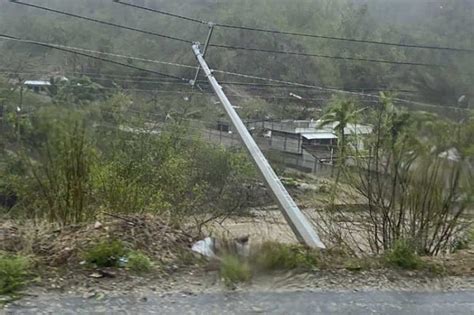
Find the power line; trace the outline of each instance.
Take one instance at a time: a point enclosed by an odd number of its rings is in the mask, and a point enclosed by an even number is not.
[[[322,58],[339,60],[348,61],[358,61],[375,63],[394,64],[400,65],[419,66],[439,68],[447,67],[447,65],[431,64],[427,63],[409,62],[395,61],[378,59],[360,58],[350,57],[334,56],[318,54],[314,54],[298,52],[290,51],[272,50],[246,47],[226,45],[216,44],[210,44],[209,46],[217,48],[227,49],[234,50],[241,50],[267,53],[278,54],[291,55]]]
[[[107,88],[101,87],[100,90],[115,90],[127,92],[129,91],[136,92],[148,92],[152,94],[178,95],[183,95],[187,96],[192,95],[204,95],[209,97],[215,94],[211,92],[185,92],[169,90],[144,89],[128,88],[119,89],[113,88]],[[275,100],[292,100],[297,101],[296,99],[290,96],[277,96],[255,95],[246,95],[228,94],[228,96],[233,98],[250,99],[248,100],[255,99],[260,99],[268,101]],[[321,98],[303,98],[303,101],[329,101],[331,98],[325,98],[319,97]],[[367,100],[368,102],[372,102],[376,103],[379,101],[373,100]]]
[[[128,75],[116,75],[105,73],[79,72],[75,71],[65,71],[59,70],[54,72],[59,72],[64,74],[81,75],[89,76],[97,80],[107,80],[130,83],[149,83],[177,85],[189,85],[189,82],[185,82],[157,80],[153,80],[146,76],[136,76],[132,74]],[[253,83],[251,82],[227,81],[220,81],[220,85],[228,85],[245,86],[254,89],[284,88],[285,89],[310,89],[307,87],[299,87],[282,84]],[[408,93],[415,93],[418,91],[414,90],[402,89],[386,87],[375,87],[366,88],[360,87],[358,88],[347,88],[344,90],[355,91],[388,91]],[[0,69],[0,73],[7,74],[35,74],[47,76],[47,75],[51,75],[51,72],[37,71],[23,71],[19,72],[14,69]],[[209,83],[205,81],[198,81],[197,83],[206,85]],[[332,89],[337,87],[328,87]]]
[[[211,92],[186,92],[174,90],[147,89],[127,88],[114,88],[100,87],[99,90],[109,90],[124,91],[149,92],[153,94],[180,95],[187,95],[185,96],[194,95],[201,95],[212,96],[215,94]],[[241,95],[228,93],[227,95],[234,98],[251,99],[276,100],[294,100],[296,103],[298,100],[291,96],[260,95]],[[300,101],[330,101],[332,98],[314,97],[303,97]],[[364,100],[364,102],[369,102],[378,103],[378,100]]]
[[[368,97],[373,98],[379,99],[379,95],[369,94],[365,93],[342,90],[341,89],[329,88],[319,86],[300,83],[269,78],[239,73],[219,70],[211,70],[215,73],[218,73],[250,79],[266,81],[270,82],[286,84],[292,86],[298,86],[325,91],[334,92],[351,95]],[[438,107],[463,110],[467,111],[468,109],[456,107],[450,107],[425,103],[414,101],[398,98],[392,97],[392,100],[404,103],[412,104],[429,107]]]
[[[126,83],[149,84],[172,85],[188,85],[189,83],[185,82],[173,81],[151,80],[127,80],[128,76],[113,76],[93,73],[71,72],[67,72],[70,73],[90,76],[95,80],[103,81],[108,80],[116,82]],[[270,88],[299,89],[312,89],[311,87],[305,86],[294,86],[278,84],[263,84],[247,82],[243,82],[221,81],[220,85],[234,85],[251,87],[253,89],[266,90]],[[345,91],[382,91],[406,93],[416,93],[416,90],[397,89],[386,87],[379,88],[361,88],[345,89]],[[51,75],[44,72],[33,72],[1,71],[0,69],[0,73],[9,74],[34,74]],[[142,89],[128,88],[120,87],[127,90],[156,91],[156,89]],[[293,99],[293,97],[275,97],[282,99]],[[332,90],[337,88],[335,87],[325,87]],[[143,78],[149,79],[149,77],[140,77]],[[206,85],[207,85],[207,82],[202,82]],[[194,94],[200,94],[199,92]],[[237,96],[236,94],[231,96]]]
[[[216,26],[224,28],[245,30],[249,31],[262,32],[276,34],[289,35],[293,36],[315,38],[331,40],[361,43],[379,45],[400,47],[407,48],[432,49],[430,50],[441,50],[457,52],[474,53],[474,49],[460,48],[446,47],[429,45],[409,44],[369,40],[356,39],[340,37],[329,36],[314,34],[303,33],[293,32],[274,30],[259,28],[240,26],[224,24],[217,23]]]
[[[287,85],[283,85],[261,84],[246,82],[228,82],[224,81],[222,82],[218,82],[222,85],[230,85],[245,86],[250,87],[253,89],[284,88],[285,89],[301,88],[308,89],[307,87],[291,87]],[[350,91],[385,91],[407,93],[416,93],[416,90],[399,89],[384,87],[382,88],[362,88],[344,89]],[[174,83],[175,82],[167,82],[152,80],[136,80],[118,79],[113,81],[129,83],[140,83],[149,84],[158,83],[183,84],[178,82]],[[208,85],[208,83],[203,81],[197,81],[201,84],[204,83],[204,85]],[[99,80],[106,80],[106,78],[93,78]],[[332,88],[336,89],[336,87],[327,87]]]
[[[125,87],[104,87],[100,86],[99,90],[105,90],[128,91],[147,92],[161,94],[189,95],[207,95],[211,96],[215,94],[211,92],[186,92],[179,90],[175,90],[149,89],[131,88]],[[297,100],[291,96],[264,95],[241,95],[233,93],[228,93],[228,95],[232,97],[252,99],[258,98],[262,99],[271,100]],[[327,101],[331,98],[327,98],[319,97],[320,98],[313,97],[303,97],[302,101]],[[29,74],[32,72],[27,72],[21,73],[19,74]],[[175,82],[165,81],[167,83],[173,83]],[[135,82],[140,82],[138,81],[132,81]]]
[[[71,50],[83,51],[98,54],[116,57],[119,58],[124,58],[130,60],[138,60],[138,61],[154,63],[174,66],[188,68],[195,70],[198,67],[194,66],[181,64],[169,62],[161,61],[153,59],[148,59],[114,53],[102,52],[94,50],[87,49],[50,43],[21,39],[11,39],[22,42],[39,45],[45,45],[50,46],[55,48],[59,48]],[[239,82],[231,83],[223,82],[222,84],[227,84],[244,85],[247,84],[243,82]],[[249,85],[254,85],[253,83]],[[264,50],[259,50],[262,51]]]
[[[156,89],[148,88],[150,89],[138,88],[134,88],[119,86],[121,87],[100,87],[100,89],[107,90],[120,90],[127,91],[148,92],[160,94],[169,94],[192,95],[197,95],[204,94],[215,95],[211,92],[184,92],[181,90],[168,90]],[[270,99],[268,100],[277,99],[285,99],[296,100],[293,96],[270,95],[264,95],[260,94],[256,95],[246,95],[230,94],[230,93],[226,94],[233,97],[242,98],[255,99],[253,98]],[[329,98],[303,97],[303,100],[308,101],[325,101],[331,99]],[[160,83],[179,84],[179,82],[161,81],[149,81],[152,83]],[[127,83],[129,82],[142,83],[142,81],[121,80],[117,80],[118,82]],[[99,78],[92,78],[95,80],[106,80]],[[26,74],[30,74],[32,72],[26,72]],[[25,74],[24,72],[19,74]],[[11,73],[10,71],[6,73]]]
[[[446,67],[447,65],[430,64],[426,63],[393,61],[376,59],[335,56],[287,51],[273,50],[234,46],[217,44],[212,44],[209,46],[224,49],[243,50],[270,53],[292,55],[312,57],[350,61],[359,61],[376,63],[393,64],[414,66],[437,67]],[[70,13],[39,6],[14,0],[11,0],[11,2],[44,10],[56,13],[74,17],[111,26],[122,28],[143,33],[180,41],[188,43],[192,43],[192,41],[148,31],[129,27],[95,19]],[[154,12],[187,19],[196,22],[198,20],[177,15],[161,11],[113,0],[114,2],[138,8],[146,9]],[[150,61],[140,58],[135,58],[133,59],[144,61]],[[221,26],[224,24],[216,24]],[[204,21],[199,21],[200,23]],[[85,51],[89,51],[87,50],[83,49]]]
[[[357,39],[323,35],[317,34],[313,34],[266,29],[253,27],[232,25],[221,23],[211,23],[215,26],[223,28],[259,32],[294,36],[301,37],[305,37],[339,41],[370,44],[408,48],[413,48],[450,51],[459,52],[474,53],[474,49],[448,47],[436,46],[432,45],[410,44],[370,40]],[[190,17],[167,12],[153,9],[138,5],[128,3],[117,0],[113,1],[120,4],[152,12],[202,24],[209,24],[210,22],[203,21]]]
[[[219,44],[211,44],[208,46],[217,48],[235,50],[240,50],[278,54],[301,56],[321,58],[348,61],[357,61],[374,63],[391,64],[411,66],[419,66],[437,68],[442,68],[447,67],[450,65],[445,65],[425,63],[417,62],[384,60],[380,59],[364,58],[349,57],[337,56],[318,54],[306,53],[291,51],[273,50],[239,46]],[[114,2],[135,8],[170,16],[203,24],[206,22],[176,14],[141,6],[120,1],[121,0],[113,0]],[[221,26],[221,24],[211,24],[217,26]]]
[[[189,17],[172,13],[160,10],[150,8],[137,5],[130,3],[123,2],[119,0],[114,0],[112,1],[126,6],[127,6],[139,9],[164,15],[169,16],[176,18],[193,22],[201,24],[208,24],[208,22]]]
[[[34,44],[40,45],[44,45],[53,46],[57,48],[62,48],[70,50],[86,52],[102,55],[110,56],[119,58],[123,58],[131,60],[135,60],[145,62],[160,64],[179,67],[187,68],[195,70],[198,68],[195,66],[188,65],[170,62],[167,62],[154,59],[149,59],[120,54],[114,53],[104,52],[88,49],[76,47],[62,45],[37,41],[22,39],[14,39],[17,41]]]
[[[99,57],[82,53],[68,49],[57,47],[53,45],[42,43],[37,43],[27,40],[25,40],[4,34],[0,34],[0,38],[21,42],[23,42],[36,45],[54,49],[86,57],[118,65],[125,67],[131,68],[133,69],[151,73],[165,77],[176,79],[182,81],[187,81],[186,79],[176,76],[159,72],[157,71],[147,69],[134,66],[109,59]]]
[[[54,70],[48,72],[46,71],[17,71],[14,69],[0,69],[0,73],[8,75],[29,74],[35,74],[45,76],[54,76],[55,73],[60,73],[66,75],[66,74],[76,76],[89,76],[95,79],[99,79],[103,80],[110,79],[108,80],[118,79],[119,81],[123,81],[140,83],[144,82],[145,83],[149,82],[152,83],[183,85],[189,85],[189,82],[183,82],[172,80],[153,80],[148,76],[135,76],[134,74],[126,75],[114,75],[101,73],[85,72],[80,71]],[[133,79],[131,80],[123,80],[125,79]]]
[[[165,94],[194,95],[207,95],[211,96],[215,94],[211,92],[184,92],[167,90],[145,89],[123,88],[123,90],[128,91],[157,92],[161,92]],[[266,100],[296,100],[293,96],[257,95],[240,95],[233,93],[227,93],[228,96],[232,97],[252,99],[258,98]],[[367,103],[379,103],[379,96],[377,95],[355,92],[333,88],[317,87],[323,90],[333,92],[347,93],[365,97],[378,98],[373,100],[363,99],[360,101]],[[400,102],[417,104],[421,106],[434,107],[453,110],[470,110],[465,108],[464,108],[423,103],[406,99],[392,98],[392,99]],[[328,101],[332,99],[328,97],[325,98],[320,97],[303,97],[300,101]],[[236,73],[214,70],[216,72],[237,75]],[[306,85],[300,84],[307,88],[313,89],[317,86]],[[300,85],[299,83],[287,82],[293,85]],[[274,81],[276,80],[265,78],[265,80],[270,80]],[[246,76],[248,75],[238,74],[240,76]]]
[[[57,10],[28,3],[21,2],[16,0],[10,0],[10,2],[46,11],[63,15],[80,19],[101,24],[133,31],[145,34],[159,37],[177,41],[185,43],[192,44],[193,42],[188,40],[172,36],[144,30],[127,26],[105,21],[96,19],[63,11]]]
[[[185,92],[170,90],[144,89],[130,88],[123,88],[125,87],[115,88],[102,87],[99,89],[108,90],[116,90],[158,93],[181,95],[206,95],[211,96],[215,93],[205,92]],[[353,92],[335,89],[333,88],[326,88],[285,81],[280,81],[281,82],[286,82],[286,86],[302,87],[308,89],[313,89],[317,88],[325,91],[347,93],[363,96],[374,97],[372,98],[378,97],[377,95]],[[227,94],[232,97],[252,99],[258,98],[266,100],[287,100],[289,99],[297,101],[293,97],[287,96],[274,96],[258,95],[254,96],[250,95],[245,95]],[[403,99],[393,98],[395,100],[407,103],[412,103],[424,106],[434,107],[453,110],[451,109],[467,111],[468,109],[456,107],[449,107],[438,105],[422,103]],[[328,101],[331,99],[321,97],[317,98],[313,97],[303,97],[302,101]],[[234,75],[249,77],[251,76],[229,72],[216,70],[213,72],[217,72]],[[364,99],[366,100],[361,100],[362,102],[379,103],[377,99],[371,100]],[[277,80],[266,78],[260,78],[263,80],[279,81]],[[173,84],[180,82],[173,82],[167,81],[166,83]],[[252,76],[255,79],[259,77]]]
[[[185,79],[151,70],[140,68],[108,59],[102,58],[81,53],[71,50],[76,47],[72,47],[50,44],[46,43],[20,39],[7,35],[0,34],[0,37],[3,37],[9,40],[13,40],[47,47],[64,51],[100,60],[144,71],[151,72],[159,75],[176,79],[183,81],[187,81]],[[265,80],[271,82],[281,83],[289,85],[305,87],[328,91],[343,93],[361,96],[375,97],[379,97],[376,95],[350,91],[332,88],[302,84],[289,81],[284,81],[237,73],[220,70],[214,70],[214,72],[226,74],[259,80]],[[416,103],[427,106],[433,106],[435,105],[421,103],[397,98],[392,99],[402,102]],[[132,56],[127,56],[112,54],[115,56],[119,56],[122,58],[129,58]],[[191,66],[178,64],[172,64],[175,65],[196,68]],[[155,60],[146,60],[149,61],[158,62]],[[95,53],[102,53],[95,51],[91,51]],[[68,47],[67,49],[62,47]]]
[[[291,86],[287,84],[271,84],[246,82],[232,81],[219,81],[219,84],[224,85],[248,86],[255,89],[259,88],[263,89],[270,88],[283,88],[287,89],[291,88],[304,89],[313,89],[312,87],[306,86]],[[345,88],[345,90],[350,91],[393,91],[398,92],[413,93],[417,92],[416,90],[396,89],[398,88],[383,87],[377,88],[371,87],[369,88]],[[332,89],[337,89],[337,87],[326,87]]]

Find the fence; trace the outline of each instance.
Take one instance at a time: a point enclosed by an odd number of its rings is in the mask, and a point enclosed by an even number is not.
[[[267,125],[273,122],[259,121],[253,121],[251,122],[246,122],[246,124],[260,148],[275,167],[285,167],[308,173],[313,173],[323,177],[330,176],[333,172],[333,165],[320,162],[322,160],[315,157],[304,148],[301,137],[298,135],[282,132],[275,132],[269,137],[263,136],[259,131],[263,126],[267,129]],[[222,128],[222,124],[217,123],[199,124],[196,122],[191,124],[191,130],[200,134],[202,139],[211,143],[228,147],[242,147],[242,143],[238,135],[229,128]]]
[[[253,131],[253,137],[266,156],[275,167],[282,167],[295,169],[303,172],[316,174],[319,176],[330,176],[333,172],[333,165],[322,163],[321,159],[317,158],[307,151],[302,144],[300,137],[293,134],[279,133],[270,137],[263,136],[256,130],[256,124],[262,126],[262,122],[257,122],[253,124],[248,124],[250,130]],[[186,134],[182,136],[190,140],[198,138],[215,145],[221,145],[228,148],[235,147],[243,147],[241,139],[232,129],[220,128],[221,125],[216,122],[192,120],[187,120]],[[161,129],[165,127],[167,123],[163,123],[150,126],[148,130],[142,129],[127,128],[121,127],[125,131],[159,134]],[[116,128],[118,126],[107,126],[102,122],[101,127],[112,127]]]

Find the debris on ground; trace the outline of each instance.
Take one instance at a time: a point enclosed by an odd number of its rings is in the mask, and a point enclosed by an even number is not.
[[[216,256],[213,249],[215,246],[214,241],[215,240],[210,237],[206,237],[206,238],[197,242],[193,244],[192,249],[192,251],[197,253],[200,254],[205,257],[212,258],[216,257]]]
[[[214,238],[208,237],[193,244],[192,251],[201,255],[208,258],[217,258],[223,254],[235,254],[241,257],[248,257],[250,254],[249,235],[244,235],[246,236],[242,236],[230,239],[220,238]]]

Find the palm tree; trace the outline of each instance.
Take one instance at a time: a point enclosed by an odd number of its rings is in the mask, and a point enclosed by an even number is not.
[[[335,194],[335,190],[340,180],[341,171],[346,159],[347,143],[347,139],[345,131],[349,124],[357,122],[360,114],[365,108],[359,109],[352,100],[338,100],[330,106],[329,110],[324,114],[320,121],[319,127],[323,127],[328,125],[332,125],[338,137],[338,148],[337,171],[332,198],[332,203],[334,203]]]

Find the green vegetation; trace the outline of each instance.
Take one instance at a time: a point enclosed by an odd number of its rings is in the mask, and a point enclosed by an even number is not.
[[[206,212],[216,217],[238,212],[259,199],[255,170],[245,153],[240,150],[215,147],[192,134],[192,128],[185,123],[167,123],[160,126],[160,135],[156,134],[143,118],[127,119],[127,127],[121,127],[120,123],[126,120],[126,107],[131,99],[119,93],[104,102],[99,101],[91,105],[85,105],[80,109],[64,108],[53,105],[42,107],[23,120],[32,126],[21,134],[21,142],[10,153],[0,156],[0,172],[5,175],[0,178],[0,194],[9,195],[13,192],[17,201],[14,209],[10,211],[9,216],[17,217],[45,219],[65,225],[92,221],[104,211],[128,214],[145,213],[162,214],[170,211],[174,220],[179,223],[183,217],[195,219],[197,225],[201,225],[199,214]],[[7,126],[7,134],[15,131]],[[114,128],[109,127],[109,122],[114,122]]]
[[[108,240],[106,241],[102,241],[93,245],[85,250],[83,255],[87,263],[92,264],[98,267],[119,267],[120,259],[126,257],[128,251],[123,243],[117,240]]]
[[[97,267],[125,267],[130,270],[137,273],[145,273],[150,271],[153,267],[153,262],[148,256],[141,252],[127,249],[123,242],[116,240],[107,240],[105,241],[101,241],[89,247],[83,252],[83,256],[86,262]]]
[[[332,194],[332,204],[336,196],[336,190],[339,183],[343,167],[346,162],[346,152],[348,148],[347,141],[347,129],[349,125],[357,122],[363,109],[357,108],[356,104],[350,100],[335,100],[332,105],[328,109],[326,113],[321,118],[320,128],[329,125],[333,125],[334,130],[338,138],[338,157],[336,165],[337,169],[337,172]]]
[[[221,278],[227,286],[231,286],[238,283],[251,281],[252,273],[249,263],[245,261],[234,255],[228,254],[222,257],[220,262],[219,273]]]
[[[320,265],[320,257],[318,253],[314,251],[306,249],[299,245],[291,245],[268,241],[251,249],[251,253],[250,257],[242,257],[235,253],[226,253],[219,258],[219,273],[221,278],[227,286],[231,286],[237,283],[250,281],[254,274],[261,272],[284,271],[296,270],[301,271],[308,271]]]
[[[472,158],[468,150],[472,145],[474,118],[472,114],[459,123],[438,116],[433,113],[409,111],[396,107],[392,98],[381,92],[379,106],[350,112],[360,112],[351,121],[356,124],[369,124],[373,129],[369,135],[352,135],[346,139],[339,151],[350,156],[350,162],[341,163],[338,172],[344,184],[354,190],[358,198],[362,198],[369,215],[367,221],[370,225],[367,242],[374,253],[381,253],[394,248],[399,240],[409,239],[416,240],[411,244],[420,255],[436,255],[445,250],[452,250],[450,238],[456,233],[461,234],[458,230],[467,211],[474,206],[473,193],[474,174],[471,170]],[[334,114],[342,107],[337,100],[327,111]],[[338,177],[335,184],[341,188]]]
[[[238,31],[219,28],[213,36],[208,57],[213,68],[284,80],[357,91],[405,91],[397,93],[380,93],[379,100],[357,96],[343,97],[334,89],[330,96],[319,89],[300,89],[296,87],[226,85],[226,89],[240,100],[235,105],[242,117],[250,119],[319,119],[322,126],[333,126],[339,140],[330,157],[336,157],[335,185],[323,181],[313,193],[333,206],[321,220],[328,231],[324,239],[342,245],[352,230],[362,230],[351,236],[358,244],[348,249],[383,258],[383,263],[403,269],[438,268],[424,265],[418,254],[432,256],[468,246],[474,236],[456,243],[467,212],[474,206],[474,143],[473,83],[464,70],[474,68],[473,58],[467,53],[391,47],[294,36],[280,37],[270,33]],[[264,204],[267,193],[246,153],[242,149],[213,145],[218,120],[226,120],[224,112],[207,92],[207,85],[202,83],[202,93],[179,82],[166,81],[160,76],[36,45],[0,40],[0,64],[5,65],[0,82],[0,217],[17,222],[52,223],[62,231],[108,217],[118,219],[150,214],[172,230],[185,226],[202,233],[204,224],[235,215],[248,215],[251,209]],[[474,8],[471,0],[445,1],[442,7],[435,3],[411,3],[408,11],[406,1],[374,1],[333,0],[330,4],[312,0],[253,1],[249,0],[195,1],[184,6],[177,1],[165,0],[156,2],[143,0],[140,4],[220,23],[395,43],[419,43],[436,46],[473,48]],[[154,59],[184,64],[197,65],[189,45],[65,17],[7,2],[0,12],[0,32],[35,40],[111,53]],[[347,257],[314,252],[298,246],[267,242],[247,259],[225,254],[220,265],[220,275],[227,285],[249,281],[254,271],[325,269],[335,261],[344,268],[354,271],[371,268],[373,259]],[[109,2],[48,0],[45,6],[148,30],[159,29],[161,33],[193,40],[203,40],[209,30],[169,18],[157,19],[151,14]],[[95,243],[81,254],[88,263],[100,267],[125,267],[135,272],[148,272],[154,267],[148,253],[130,251],[119,239]],[[24,285],[29,266],[28,260],[20,256],[0,255],[0,293],[13,291]],[[216,44],[235,45],[245,47],[282,50],[331,56],[440,64],[443,69],[348,60],[221,49]],[[194,69],[157,65],[155,70],[186,79],[194,77]],[[343,205],[335,204],[340,191],[345,195],[353,194],[357,204],[348,218]],[[39,94],[25,88],[23,82],[30,79],[48,79],[51,85]],[[369,135],[347,134],[350,124],[372,126]],[[186,265],[197,261],[188,250],[176,258]],[[286,178],[283,183],[297,191],[304,179]],[[143,61],[129,59],[122,62],[152,70],[151,66]],[[272,160],[281,161],[282,153],[276,150],[266,153]],[[272,163],[279,175],[285,175],[285,164]],[[251,82],[221,74],[218,80]],[[363,224],[351,230],[352,216],[360,218]],[[413,98],[417,103],[401,103],[396,98]],[[181,243],[191,243],[195,238],[184,236]],[[301,94],[301,98],[289,97],[290,93]]]
[[[149,257],[144,254],[140,252],[134,251],[133,251],[129,253],[127,257],[128,261],[127,260],[126,266],[128,269],[138,273],[144,273],[149,272],[153,269],[153,264]]]
[[[291,245],[274,242],[265,242],[254,251],[252,259],[256,266],[260,270],[285,270],[304,269],[308,270],[317,267],[319,262],[317,253],[313,251],[304,248],[298,245]]]
[[[385,256],[386,263],[389,265],[398,267],[404,269],[412,270],[421,268],[424,264],[420,258],[415,251],[414,246],[410,244],[410,242],[402,240],[399,240],[389,252]]]
[[[26,257],[14,255],[8,255],[0,252],[0,295],[7,294],[11,294],[22,288],[26,284],[28,277],[30,273],[30,261]]]

